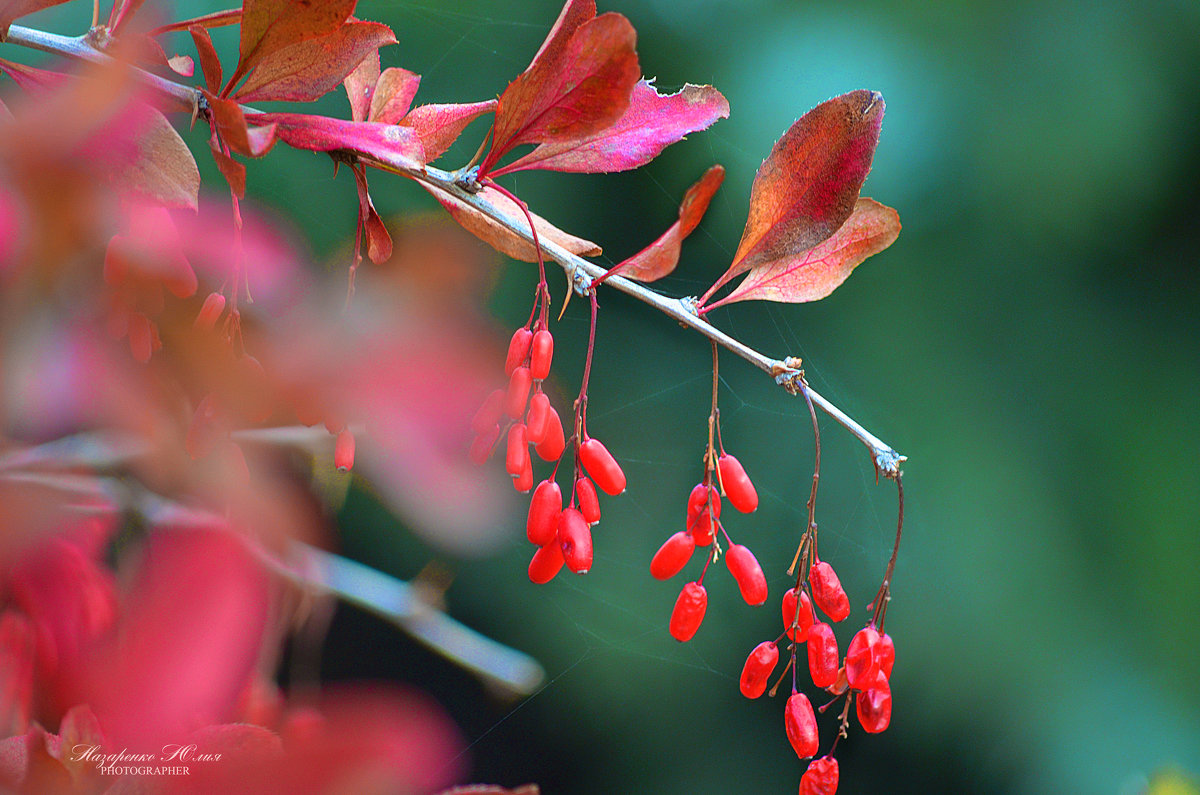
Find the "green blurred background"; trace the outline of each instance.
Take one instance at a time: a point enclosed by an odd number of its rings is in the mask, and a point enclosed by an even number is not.
[[[879,737],[856,730],[839,748],[844,793],[1137,793],[1167,773],[1200,774],[1200,574],[1200,410],[1200,282],[1196,275],[1200,201],[1200,4],[1103,2],[829,3],[605,0],[638,28],[642,70],[664,89],[711,82],[729,98],[732,117],[670,149],[649,167],[628,175],[517,174],[505,183],[558,225],[602,244],[613,263],[654,239],[674,218],[682,192],[714,161],[729,172],[702,228],[687,242],[679,272],[659,284],[670,295],[698,294],[726,267],[741,232],[753,173],[777,136],[811,105],[857,87],[881,90],[889,108],[866,194],[897,208],[905,228],[894,247],[868,261],[833,296],[815,305],[739,304],[710,318],[767,354],[803,356],[812,385],[906,455],[907,523],[887,626],[898,647],[892,727]],[[804,406],[732,356],[723,358],[721,403],[726,445],[742,459],[764,498],[755,516],[731,518],[729,529],[764,561],[773,595],[765,608],[746,608],[724,571],[712,572],[709,615],[694,641],[680,646],[666,634],[666,620],[683,578],[659,584],[645,570],[654,549],[681,525],[686,493],[699,477],[708,401],[708,347],[701,339],[619,294],[603,296],[589,425],[626,466],[628,494],[604,501],[593,573],[536,587],[527,582],[522,503],[500,517],[510,539],[490,556],[461,561],[408,535],[363,489],[352,490],[343,515],[346,551],[407,579],[434,561],[454,575],[446,597],[452,615],[543,662],[548,684],[524,703],[504,699],[368,616],[342,609],[332,631],[326,675],[399,677],[432,691],[452,712],[469,741],[475,780],[513,785],[536,780],[547,793],[793,792],[803,769],[784,739],[781,699],[743,700],[735,681],[748,650],[779,632],[777,602],[802,523],[813,448]],[[400,41],[382,59],[424,75],[419,101],[470,101],[495,96],[528,62],[560,8],[559,2],[362,2],[357,15],[392,25]],[[896,512],[893,484],[876,484],[866,450],[826,417],[819,510],[823,556],[835,564],[856,608],[838,640],[860,625],[889,553]],[[355,222],[350,175],[333,178],[326,158],[280,150],[250,169],[250,193],[292,218],[320,258],[343,250]],[[558,387],[576,390],[586,341],[585,302],[575,301],[556,330]],[[507,267],[490,304],[501,328],[514,329],[528,313],[532,269]],[[431,208],[427,195],[404,180],[372,177],[372,194],[385,216]],[[464,163],[484,132],[477,124],[439,166]],[[317,109],[344,116],[345,97],[330,95]],[[223,4],[178,3],[178,16],[214,10]],[[823,751],[834,730],[823,720]]]

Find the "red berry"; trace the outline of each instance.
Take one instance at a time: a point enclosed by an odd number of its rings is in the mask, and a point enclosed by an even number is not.
[[[513,486],[516,491],[523,494],[529,492],[533,487],[534,483],[533,476],[532,463],[527,454],[522,472],[513,478]]]
[[[196,317],[193,325],[195,329],[204,332],[212,330],[224,309],[226,302],[225,296],[220,293],[214,292],[208,295]]]
[[[469,460],[476,464],[481,465],[486,462],[500,435],[500,427],[497,423],[487,431],[476,436],[471,445],[468,454]]]
[[[567,567],[577,574],[585,574],[590,570],[593,560],[593,548],[590,527],[580,511],[572,506],[562,511],[559,517],[557,533]]]
[[[533,336],[532,330],[526,328],[518,328],[510,340],[505,363],[505,376],[511,375],[513,371],[525,361],[528,356]]]
[[[529,443],[536,445],[543,441],[549,429],[550,411],[550,404],[548,396],[544,392],[536,391],[530,401],[526,421]]]
[[[546,421],[547,429],[543,440],[535,444],[535,453],[545,461],[554,461],[559,459],[565,448],[565,439],[562,424],[558,414],[552,405],[549,409],[549,417]]]
[[[650,572],[654,578],[661,580],[669,579],[679,572],[687,563],[695,550],[695,543],[690,534],[684,531],[679,531],[667,539],[653,557],[650,566]]]
[[[838,622],[846,618],[850,612],[849,600],[836,574],[830,564],[824,561],[820,561],[811,567],[809,577],[814,601],[817,607],[830,617],[832,621]]]
[[[556,576],[564,564],[564,559],[561,547],[556,540],[538,549],[529,564],[528,575],[531,581],[538,584],[543,584],[548,582]]]
[[[344,429],[336,436],[334,459],[336,469],[340,472],[349,472],[353,467],[355,452],[355,438],[349,429]]]
[[[785,727],[788,738],[794,750],[801,759],[814,756],[819,747],[819,740],[815,714],[809,700],[805,694],[795,691],[788,700],[785,709]]]
[[[728,568],[737,583],[744,601],[750,605],[759,605],[765,603],[767,596],[767,585],[762,568],[751,551],[743,545],[732,544],[727,551],[725,559]]]
[[[766,641],[756,646],[747,659],[744,665],[739,682],[741,692],[745,696],[752,699],[760,697],[765,691],[768,680],[778,661],[778,649],[775,643],[771,641]]]
[[[529,460],[526,426],[520,422],[510,427],[507,438],[506,457],[506,471],[515,478],[520,476]]]
[[[824,688],[834,685],[837,680],[840,660],[836,638],[831,625],[821,622],[813,623],[809,631],[807,641],[808,660],[810,673],[814,685]]]
[[[879,642],[879,633],[872,627],[868,626],[857,632],[852,639],[848,648],[845,665],[848,684],[851,688],[864,689],[875,681],[875,675],[880,670],[876,656],[876,648]]]
[[[511,418],[518,419],[524,415],[527,401],[532,384],[532,378],[528,367],[518,366],[511,374],[505,400],[505,411]]]
[[[889,681],[893,669],[895,658],[895,648],[892,638],[887,633],[882,633],[875,651],[875,655],[880,670]]]
[[[892,706],[892,699],[890,686],[886,677],[879,671],[870,687],[859,693],[856,702],[856,712],[860,723],[868,733],[879,733],[885,730],[890,722]]]
[[[837,788],[839,781],[839,768],[836,759],[830,756],[825,756],[812,761],[801,779],[799,795],[836,795]]]
[[[626,489],[626,477],[619,465],[603,444],[596,439],[590,437],[579,447],[579,457],[585,469],[598,487],[608,495],[613,496],[621,494]]]
[[[540,381],[547,377],[551,368],[553,352],[553,336],[547,329],[542,329],[533,335],[530,356],[530,368],[534,379]]]
[[[562,496],[561,489],[555,481],[547,478],[538,485],[531,500],[527,521],[527,536],[529,541],[539,546],[544,546],[556,540],[559,516],[562,511]]]
[[[718,459],[718,467],[720,475],[720,481],[730,502],[739,511],[745,513],[756,511],[758,505],[758,496],[755,488],[737,458],[728,454],[722,454]]]
[[[584,517],[591,526],[598,523],[601,517],[600,507],[595,486],[589,478],[583,476],[577,479],[575,487],[579,508]]]
[[[482,435],[488,432],[492,426],[499,423],[503,416],[506,390],[498,388],[489,394],[471,421],[470,427],[477,434]]]
[[[785,592],[782,603],[782,616],[785,629],[788,638],[796,642],[805,642],[814,620],[810,599],[806,591],[800,591],[798,602],[796,589],[792,588]]]
[[[712,543],[717,529],[717,520],[720,516],[721,504],[720,496],[716,489],[701,483],[694,487],[689,496],[687,520],[687,529],[692,535],[697,545],[706,546]]]
[[[669,623],[669,630],[672,637],[681,642],[689,641],[696,633],[704,617],[707,605],[707,592],[703,585],[697,582],[689,582],[683,588],[674,606]]]

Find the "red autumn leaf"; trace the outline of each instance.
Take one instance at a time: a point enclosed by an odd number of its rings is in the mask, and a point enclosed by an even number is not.
[[[14,20],[25,15],[66,2],[66,0],[0,0],[0,40],[7,36],[9,27]]]
[[[135,196],[163,207],[197,209],[200,178],[196,163],[188,147],[163,115],[155,109],[145,106],[142,123],[134,142],[135,151],[129,159],[112,170],[112,178],[117,187],[128,195]]]
[[[9,77],[24,91],[34,93],[60,87],[71,77],[62,73],[42,69],[10,61],[0,58],[0,71]]]
[[[368,245],[368,256],[372,262],[379,264],[391,258],[393,245],[391,238],[380,216],[374,207],[369,195],[367,180],[360,165],[351,169],[354,175],[357,187],[360,207],[359,212],[359,222],[366,234]]]
[[[403,171],[419,169],[424,161],[424,153],[418,136],[411,129],[374,122],[355,122],[314,115],[284,113],[252,114],[251,121],[256,124],[270,124],[276,127],[278,137],[294,148],[323,152],[339,150],[347,150],[363,155],[380,163]]]
[[[356,122],[367,121],[370,111],[372,99],[376,84],[380,76],[380,59],[377,51],[368,54],[343,80],[351,108],[351,119]]]
[[[872,162],[884,111],[884,101],[878,92],[858,90],[827,100],[806,113],[783,134],[759,169],[752,186],[748,219],[731,267],[700,299],[703,306],[714,291],[736,276],[755,267],[806,251],[832,235],[850,216]]]
[[[793,303],[816,301],[827,296],[846,279],[854,268],[868,257],[885,249],[895,241],[900,231],[900,222],[895,210],[865,197],[860,197],[850,217],[831,237],[812,248],[753,268],[742,282],[728,295],[712,304],[708,308],[743,300],[765,300]]]
[[[372,94],[368,120],[391,124],[396,124],[407,114],[420,83],[420,76],[405,69],[392,67],[384,70],[378,77]]]
[[[398,124],[407,127],[411,127],[418,135],[424,148],[426,161],[431,162],[445,152],[454,142],[470,122],[495,108],[498,101],[493,99],[481,102],[460,104],[433,104],[420,106],[410,111]]]
[[[532,243],[525,238],[513,232],[485,214],[445,192],[424,183],[420,183],[434,196],[460,225],[500,252],[515,259],[530,262],[537,262],[537,255]],[[536,214],[531,213],[540,240],[550,241],[579,256],[599,256],[603,251],[596,244],[569,234],[551,224]],[[484,187],[477,195],[490,203],[502,215],[519,228],[528,231],[529,225],[522,210],[513,204],[511,200],[492,187]]]
[[[219,91],[223,76],[221,64],[207,29],[197,25],[192,25],[188,30],[192,37],[196,48],[202,71],[208,90],[214,94]]]
[[[261,61],[234,95],[244,102],[279,100],[302,102],[314,101],[337,86],[369,53],[396,41],[393,31],[385,25],[372,22],[353,21],[345,24],[329,35],[310,39],[279,49]]]
[[[605,128],[620,118],[628,106],[630,94],[640,75],[635,47],[636,31],[624,16],[612,12],[595,17],[595,3],[591,0],[568,0],[550,33],[528,68],[509,84],[499,99],[491,148],[480,167],[480,174],[486,174],[501,156],[520,144],[582,138]]]
[[[493,176],[525,169],[544,169],[568,172],[586,173],[622,171],[637,168],[653,160],[665,147],[682,139],[686,134],[705,129],[721,118],[728,118],[730,106],[722,94],[711,86],[686,85],[676,94],[660,95],[649,80],[641,80],[634,86],[627,111],[612,125],[583,138],[544,143],[512,163],[494,171]]]
[[[158,36],[166,33],[186,31],[193,27],[208,29],[240,23],[242,16],[242,8],[232,9],[211,13],[157,27],[150,31],[149,36]]]
[[[246,167],[217,148],[210,148],[213,158],[219,170],[229,184],[233,194],[240,199],[244,198],[246,181]]]
[[[217,98],[207,92],[202,92],[207,100],[211,113],[212,120],[223,141],[236,153],[251,157],[262,157],[274,144],[277,134],[273,125],[268,122],[261,123],[261,126],[250,127],[240,106],[235,100]]]
[[[226,96],[240,79],[259,63],[276,51],[303,41],[331,34],[339,28],[353,13],[357,0],[247,0],[243,4],[238,66],[225,88]]]
[[[724,179],[724,167],[715,164],[686,193],[679,210],[679,219],[655,241],[637,254],[614,267],[605,276],[614,273],[643,282],[651,282],[671,273],[678,264],[682,242],[698,225],[708,207],[712,197]]]

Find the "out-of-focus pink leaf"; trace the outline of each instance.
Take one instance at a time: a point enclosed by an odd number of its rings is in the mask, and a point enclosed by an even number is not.
[[[650,81],[642,80],[633,89],[627,111],[612,125],[583,138],[543,143],[516,161],[494,171],[494,176],[526,169],[541,169],[586,173],[622,171],[637,168],[651,161],[667,146],[684,138],[686,134],[705,129],[721,118],[728,118],[730,106],[722,94],[711,86],[686,85],[676,94],[660,95]]]
[[[816,301],[827,296],[847,278],[855,267],[868,257],[885,249],[895,241],[901,229],[897,211],[868,198],[860,196],[850,217],[832,236],[811,249],[754,267],[733,291],[709,307],[745,300],[765,300],[793,303]]]
[[[425,183],[421,183],[443,206],[458,223],[497,250],[515,259],[531,262],[537,261],[537,253],[531,242],[497,222],[490,217],[453,196]],[[550,241],[579,256],[599,256],[603,251],[596,244],[569,234],[551,224],[536,214],[531,214],[540,239]],[[523,212],[508,198],[492,187],[484,187],[477,195],[491,203],[495,209],[519,228],[528,231],[529,225]]]
[[[568,0],[554,26],[528,68],[509,84],[499,99],[491,148],[480,167],[480,174],[487,174],[498,159],[517,145],[580,138],[594,133],[615,122],[628,108],[630,94],[640,75],[635,47],[637,34],[624,16],[612,12],[596,17],[593,0]]]
[[[225,90],[226,95],[246,73],[274,52],[306,40],[331,34],[340,27],[353,13],[357,0],[246,0],[243,5],[238,65]]]
[[[724,167],[715,164],[686,193],[679,210],[679,219],[655,241],[637,254],[614,267],[610,272],[643,282],[651,282],[671,273],[678,264],[682,242],[699,224],[708,207],[712,197],[724,179]]]
[[[414,131],[407,128],[375,122],[354,122],[313,115],[282,113],[254,114],[250,120],[256,124],[267,124],[276,126],[278,137],[294,148],[323,152],[339,150],[353,151],[398,169],[408,170],[420,168],[425,158],[420,140]]]
[[[135,141],[136,153],[122,168],[113,168],[113,179],[119,189],[128,194],[164,207],[175,208],[197,209],[200,178],[197,166],[190,150],[176,131],[161,113],[147,106],[145,112],[147,120]]]
[[[22,733],[28,729],[32,710],[35,658],[35,628],[30,620],[16,610],[4,610],[0,615],[0,731],[7,735]]]
[[[367,55],[343,81],[351,108],[351,119],[356,122],[367,121],[369,115],[376,84],[380,75],[380,60],[377,50]]]
[[[410,127],[418,134],[425,152],[426,162],[431,162],[445,152],[461,134],[467,125],[480,116],[495,109],[497,101],[493,100],[463,104],[433,104],[420,106],[414,109],[398,122],[402,126]]]
[[[849,218],[872,162],[884,112],[883,96],[870,90],[858,90],[827,100],[806,113],[783,134],[759,169],[752,186],[748,219],[737,251],[729,269],[700,299],[703,306],[714,291],[736,276],[755,267],[803,252],[831,236]]]
[[[188,28],[196,48],[202,71],[208,90],[214,94],[219,91],[223,76],[222,67],[209,33],[206,29],[198,25],[194,25]]]
[[[189,77],[193,76],[194,72],[194,63],[191,57],[183,55],[176,55],[167,59],[167,63],[171,69],[182,76]]]
[[[7,36],[9,27],[13,21],[20,17],[66,2],[66,0],[0,0],[0,40]]]
[[[395,125],[408,111],[420,85],[420,76],[405,69],[393,67],[384,70],[378,77],[372,96],[368,120]]]
[[[264,570],[242,541],[224,529],[158,529],[146,540],[137,577],[123,602],[124,610],[113,635],[95,648],[79,676],[76,702],[90,704],[114,744],[159,751],[164,743],[177,742],[197,726],[227,721],[256,664],[266,630],[271,590]]]
[[[66,74],[38,68],[0,58],[0,71],[9,77],[26,92],[37,92],[60,87],[71,77]]]
[[[396,41],[393,31],[385,25],[373,22],[353,21],[345,24],[329,35],[308,39],[280,49],[260,61],[234,95],[243,102],[278,100],[302,102],[314,101],[336,87],[371,52]]]

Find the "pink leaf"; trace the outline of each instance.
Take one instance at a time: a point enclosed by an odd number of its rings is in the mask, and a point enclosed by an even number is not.
[[[397,41],[391,29],[379,23],[354,21],[345,24],[329,35],[308,39],[277,50],[258,64],[235,94],[243,102],[278,100],[302,102],[314,101],[340,84],[369,53]]]
[[[687,192],[679,210],[679,218],[666,232],[650,245],[637,254],[614,267],[609,271],[629,278],[645,282],[651,282],[671,273],[678,264],[682,242],[698,225],[707,209],[712,197],[724,179],[724,167],[715,164]]]
[[[25,15],[66,2],[66,0],[0,0],[0,41],[7,35],[9,27],[14,20]]]
[[[372,262],[379,264],[391,258],[393,245],[391,238],[380,216],[374,207],[369,195],[365,174],[360,166],[351,169],[354,175],[357,187],[360,207],[359,212],[359,221],[366,233],[368,242],[368,256]]]
[[[423,145],[427,162],[431,162],[445,152],[461,134],[468,124],[480,116],[495,109],[497,101],[493,99],[481,102],[462,104],[433,104],[420,106],[412,110],[398,123],[402,126],[410,127],[418,134]]]
[[[885,102],[879,93],[861,89],[830,99],[807,112],[782,135],[758,171],[751,190],[749,216],[737,251],[729,270],[705,293],[700,302],[703,306],[714,291],[734,277],[757,266],[806,251],[832,235],[850,215],[870,167],[880,131]]]
[[[660,95],[650,81],[642,80],[633,89],[628,110],[612,125],[583,138],[542,143],[530,153],[493,172],[494,176],[525,169],[541,169],[586,173],[622,171],[637,168],[651,161],[667,146],[680,140],[688,133],[703,130],[721,118],[729,118],[729,105],[721,93],[711,86],[686,85],[676,94]]]
[[[368,120],[391,124],[396,124],[408,111],[420,84],[420,76],[407,70],[393,67],[384,70],[377,80],[372,95]]]
[[[507,228],[479,210],[462,202],[455,197],[425,183],[421,183],[443,206],[458,223],[497,250],[515,259],[531,262],[537,261],[536,251],[530,241]],[[600,247],[593,243],[573,236],[554,226],[536,214],[531,214],[540,239],[551,241],[579,256],[597,256],[602,253]],[[477,195],[492,204],[495,209],[517,227],[528,232],[529,226],[523,212],[505,196],[491,187],[484,187]]]
[[[756,266],[730,294],[712,304],[708,308],[743,300],[765,300],[793,303],[816,301],[827,296],[847,278],[855,267],[868,257],[885,249],[897,239],[901,227],[896,211],[869,198],[860,197],[850,217],[831,237],[810,249]]]
[[[354,122],[313,115],[282,113],[254,114],[251,119],[252,123],[275,125],[278,137],[294,148],[325,152],[339,150],[348,150],[400,170],[419,170],[424,160],[424,154],[419,137],[411,129],[374,122]]]
[[[636,33],[627,19],[619,14],[610,13],[595,17],[595,4],[590,0],[568,0],[550,33],[528,68],[510,83],[499,99],[491,149],[480,166],[480,174],[487,174],[498,159],[517,145],[583,137],[607,127],[619,118],[628,106],[630,93],[640,74],[635,48]]]
[[[372,99],[376,84],[380,75],[380,63],[378,51],[373,51],[367,55],[343,81],[351,107],[351,117],[353,121],[359,122],[368,120]]]

